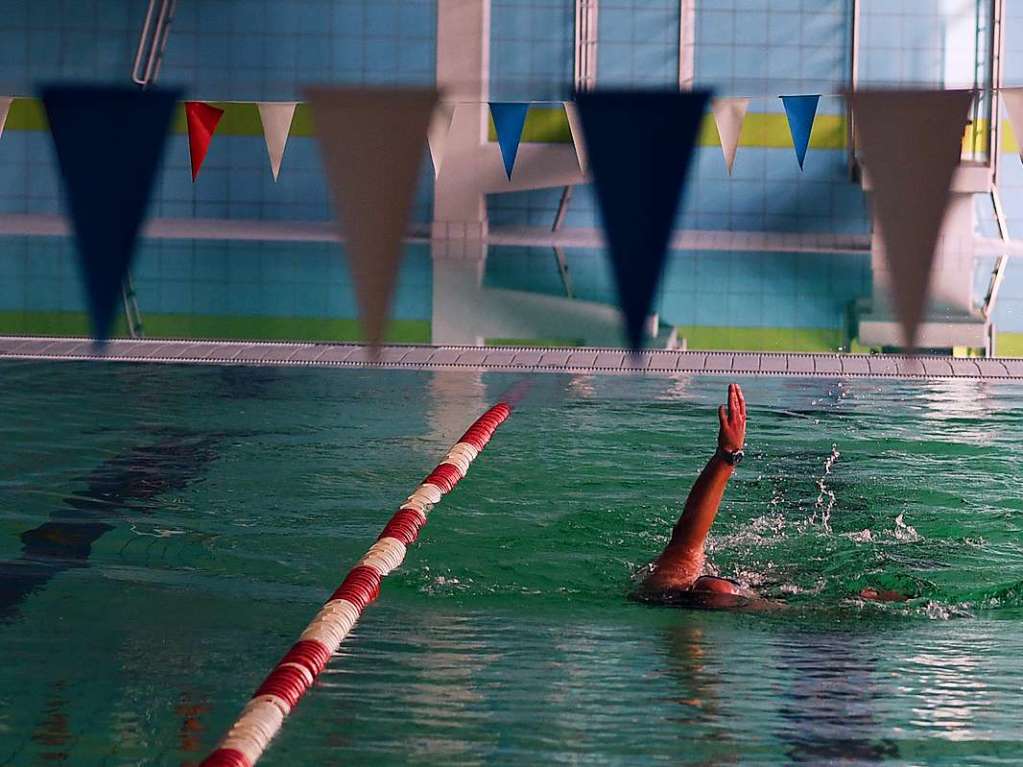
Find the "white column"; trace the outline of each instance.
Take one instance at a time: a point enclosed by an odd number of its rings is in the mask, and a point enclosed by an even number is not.
[[[930,304],[925,314],[927,321],[938,321],[951,315],[963,317],[973,314],[973,272],[975,256],[973,194],[953,193],[937,247],[931,279]],[[874,314],[880,308],[884,314],[890,309],[891,282],[883,240],[876,225],[872,239],[873,300]]]
[[[490,0],[437,0],[437,37],[436,70],[437,84],[444,99],[456,103],[442,167],[435,183],[434,206],[435,236],[448,237],[447,224],[457,225],[451,234],[460,239],[468,233],[478,239],[485,233],[486,215],[485,202],[477,178],[481,147],[486,145],[489,89]]]
[[[592,343],[620,343],[620,318],[614,307],[523,292],[485,289],[482,285],[485,264],[487,223],[485,193],[562,186],[583,182],[572,145],[527,144],[520,147],[512,181],[507,181],[497,145],[488,142],[490,0],[437,0],[437,83],[443,98],[456,104],[441,170],[435,181],[433,234],[430,252],[433,259],[433,293],[432,338],[434,344],[478,344],[491,337],[558,337],[583,338]]]

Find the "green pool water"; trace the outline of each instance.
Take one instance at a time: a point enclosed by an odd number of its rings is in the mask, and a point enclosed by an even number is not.
[[[766,615],[655,608],[627,600],[633,576],[659,551],[712,444],[725,378],[539,377],[463,482],[439,504],[409,556],[287,723],[262,765],[405,764],[1005,764],[1023,764],[1023,496],[1020,491],[1023,396],[1016,384],[826,380],[741,379],[750,406],[749,455],[731,486],[712,536],[710,559],[716,569],[788,604],[790,609]],[[512,375],[8,362],[0,373],[0,765],[185,765],[200,762],[268,671],[407,495],[475,417],[520,378]],[[863,604],[851,596],[867,585],[904,590],[915,598],[898,605]]]

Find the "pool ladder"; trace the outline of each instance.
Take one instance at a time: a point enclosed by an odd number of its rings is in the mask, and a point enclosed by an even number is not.
[[[177,0],[150,0],[142,27],[131,71],[132,80],[143,89],[156,82],[158,77],[169,35],[170,27],[174,17]],[[130,272],[128,272],[122,282],[122,297],[128,333],[131,338],[144,338],[142,317]]]
[[[999,291],[1003,281],[1008,262],[1008,254],[1003,253],[998,256],[989,284],[981,310],[990,327],[992,327],[992,320]],[[1006,243],[1010,242],[1007,222],[997,186],[992,185],[990,194],[994,211],[995,220],[1001,240]],[[988,347],[988,356],[995,356],[995,333],[991,329]]]
[[[144,89],[157,80],[175,11],[177,0],[150,0],[141,32],[132,68],[132,80]]]

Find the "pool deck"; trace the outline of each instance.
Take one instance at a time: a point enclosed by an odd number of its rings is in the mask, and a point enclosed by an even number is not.
[[[960,358],[925,356],[646,350],[635,356],[618,349],[586,348],[547,348],[384,345],[375,352],[365,345],[318,343],[176,340],[113,340],[99,348],[88,338],[0,336],[0,359],[147,362],[182,364],[300,366],[422,370],[471,370],[475,371],[619,374],[641,374],[670,377],[680,374],[755,375],[816,377],[953,378],[1023,380],[1023,358]]]

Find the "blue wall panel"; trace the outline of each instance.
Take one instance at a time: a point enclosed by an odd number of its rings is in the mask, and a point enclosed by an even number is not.
[[[211,100],[295,100],[304,82],[429,83],[435,79],[436,3],[430,0],[180,0],[162,75],[163,82],[183,85],[191,98]],[[849,73],[850,0],[717,0],[697,4],[694,57],[696,82],[724,96],[751,96],[750,112],[781,115],[780,94],[839,93]],[[146,242],[135,272],[144,310],[207,313],[263,313],[276,316],[353,316],[355,309],[340,249],[329,245]],[[662,316],[670,322],[792,327],[839,327],[847,303],[870,292],[869,264],[863,257],[710,253],[673,253],[659,300]],[[790,148],[741,148],[730,178],[718,147],[698,148],[679,226],[713,230],[862,233],[870,230],[864,195],[847,177],[845,151],[811,149],[802,173]],[[290,140],[279,182],[273,183],[260,136],[216,136],[198,183],[191,184],[186,138],[173,136],[153,204],[154,216],[324,221],[332,216],[315,141],[298,137]],[[135,0],[7,0],[0,15],[0,92],[29,95],[39,81],[61,78],[126,81],[146,3]],[[571,93],[574,5],[563,0],[491,0],[491,97],[498,100],[560,100]],[[942,53],[949,35],[948,4],[935,0],[862,0],[861,79],[867,83],[932,83],[942,77]],[[598,83],[610,86],[677,86],[679,64],[679,3],[675,0],[615,0],[599,6]],[[77,277],[66,243],[60,240],[7,238],[0,241],[0,308],[81,309]],[[54,213],[61,204],[47,135],[8,129],[0,141],[0,213]],[[562,285],[549,250],[494,248],[487,264],[487,284],[557,293]],[[549,226],[558,207],[559,188],[489,196],[491,224]],[[430,269],[426,248],[412,248],[396,294],[397,317],[430,318]],[[603,253],[573,249],[567,253],[578,296],[612,302],[615,289]],[[1023,232],[1023,166],[1014,154],[1003,159],[1000,183],[1012,234]],[[1007,3],[1005,80],[1023,84],[1023,6]],[[1012,264],[996,318],[1000,329],[1023,331],[1023,269]],[[576,188],[565,226],[599,226],[591,188]],[[414,217],[423,223],[431,218],[431,167],[425,157]],[[989,203],[976,201],[982,232],[993,234]],[[820,114],[842,114],[840,98],[822,98]],[[976,290],[986,287],[985,263],[980,265]]]

